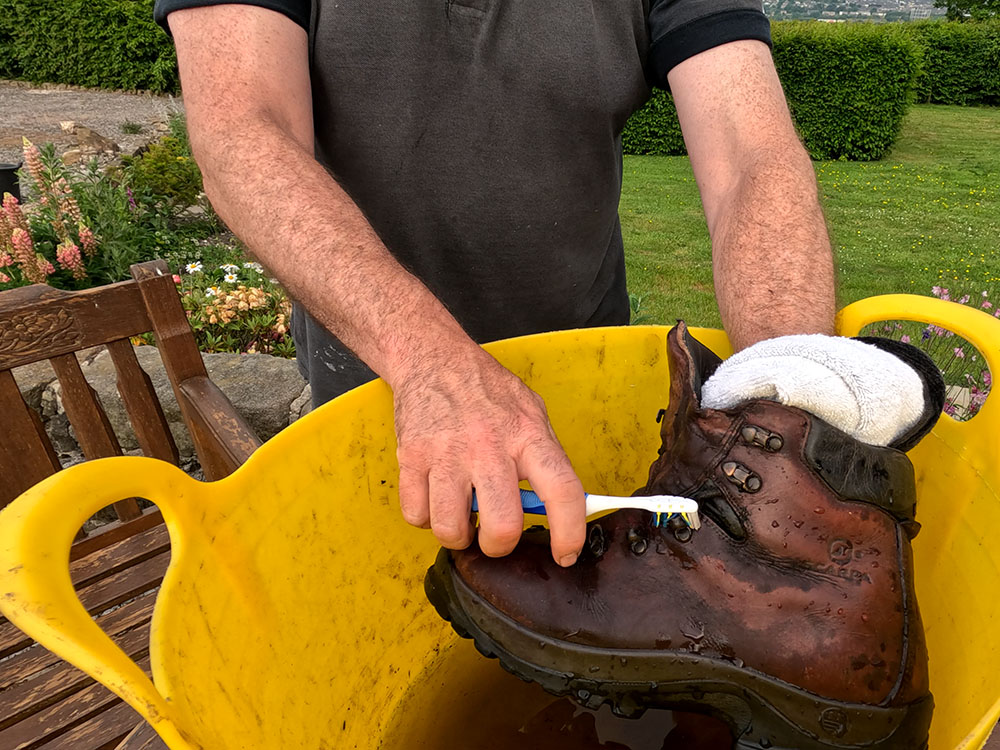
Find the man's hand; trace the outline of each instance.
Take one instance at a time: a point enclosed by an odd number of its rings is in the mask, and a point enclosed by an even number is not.
[[[468,546],[474,537],[470,519],[471,490],[475,487],[480,511],[479,546],[487,556],[503,556],[514,549],[524,525],[517,482],[527,478],[545,503],[551,531],[551,546],[554,559],[564,567],[575,562],[584,541],[585,505],[583,488],[551,428],[542,399],[478,347],[444,363],[433,372],[422,369],[394,389],[400,472],[400,500],[404,518],[413,525],[431,527],[443,546],[457,550]]]

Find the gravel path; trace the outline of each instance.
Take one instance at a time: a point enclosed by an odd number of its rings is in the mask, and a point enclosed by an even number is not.
[[[170,115],[183,109],[180,97],[159,96],[50,85],[33,85],[20,82],[0,80],[0,162],[19,163],[22,158],[21,137],[26,136],[37,144],[53,142],[61,153],[74,145],[74,136],[61,130],[60,122],[69,121],[84,126],[117,143],[123,153],[130,153],[162,133]],[[124,123],[133,123],[141,127],[139,134],[124,134],[121,129]]]

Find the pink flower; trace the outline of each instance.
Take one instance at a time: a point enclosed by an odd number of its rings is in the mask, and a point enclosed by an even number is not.
[[[4,273],[0,271],[0,284],[5,284],[10,282],[11,278]]]
[[[13,254],[23,277],[32,283],[44,283],[46,275],[44,269],[40,264],[34,250],[32,239],[28,232],[20,228],[15,228],[12,233],[11,238],[13,249]]]
[[[12,265],[14,261],[12,256],[8,253],[4,252],[5,253],[0,253],[0,268],[4,268]]]
[[[87,257],[93,257],[97,249],[97,241],[91,229],[81,221],[78,225],[78,234],[81,246]]]
[[[39,192],[44,193],[48,187],[40,152],[38,148],[26,138],[22,138],[22,142],[25,161],[29,172],[39,188]]]
[[[941,299],[946,301],[950,301],[950,295],[949,290],[945,288],[941,290]]]
[[[900,341],[903,343],[910,343],[910,336],[906,334],[904,334],[903,336],[902,334]]]
[[[992,376],[990,370],[984,370],[982,373],[982,377],[984,385],[988,388],[991,388],[992,382]]]
[[[20,206],[19,201],[11,193],[5,193],[3,199],[3,209],[6,220],[12,231],[16,229],[21,229],[28,233],[29,230],[27,221]]]
[[[967,294],[960,298],[959,303],[962,304],[966,304],[968,303],[970,299],[970,295]]]
[[[993,312],[994,317],[1000,318],[1000,307],[999,307]]]
[[[965,354],[964,349],[960,347],[955,347],[953,350],[955,357],[960,358],[964,358]]]
[[[937,297],[940,297],[942,292],[942,287],[936,285],[932,287],[932,294]]]
[[[985,310],[989,310],[993,308],[993,307],[992,303],[987,300],[984,300],[981,305],[981,308]]]
[[[36,260],[39,268],[45,276],[51,275],[55,273],[55,269],[51,262],[39,253],[36,256]]]
[[[65,241],[57,246],[57,261],[61,267],[72,273],[74,279],[82,280],[87,277],[86,270],[81,256],[80,249],[78,246],[69,241]]]
[[[178,285],[182,283],[182,280],[180,276],[176,274],[172,275],[172,277],[175,284],[179,284]]]
[[[59,209],[75,223],[79,224],[82,220],[81,212],[77,203],[67,182],[64,178],[60,178],[54,187],[59,199]]]

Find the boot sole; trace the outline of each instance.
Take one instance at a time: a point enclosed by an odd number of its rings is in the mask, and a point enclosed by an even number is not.
[[[480,654],[497,659],[505,670],[558,696],[570,696],[586,708],[596,709],[606,702],[619,716],[636,717],[649,707],[705,712],[726,722],[733,733],[737,750],[926,750],[933,703],[931,696],[895,709],[827,700],[769,676],[726,661],[687,653],[629,649],[609,649],[583,645],[534,633],[493,607],[463,582],[444,549],[425,577],[425,590],[429,601],[460,637],[472,639]]]

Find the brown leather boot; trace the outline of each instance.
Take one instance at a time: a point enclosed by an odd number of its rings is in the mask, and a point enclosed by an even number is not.
[[[588,543],[577,564],[564,570],[552,561],[545,529],[529,530],[511,556],[493,560],[474,547],[460,552],[442,551],[425,580],[428,598],[461,636],[473,638],[481,653],[498,658],[506,669],[593,708],[608,701],[617,713],[631,715],[652,706],[708,712],[727,721],[740,748],[921,750],[926,744],[933,703],[927,682],[927,653],[914,592],[910,539],[916,532],[914,471],[903,451],[864,445],[804,411],[768,401],[754,401],[724,412],[699,408],[700,385],[719,360],[678,325],[667,337],[672,386],[662,429],[663,447],[641,494],[680,494],[698,499],[703,525],[695,532],[677,517],[661,528],[651,512],[622,510],[588,524]],[[927,432],[936,415],[905,439],[910,444]]]

